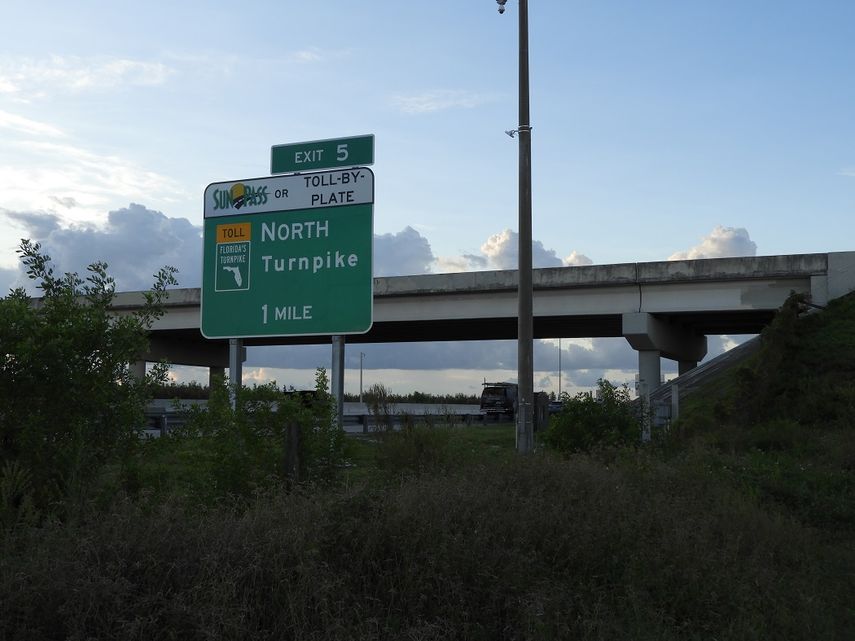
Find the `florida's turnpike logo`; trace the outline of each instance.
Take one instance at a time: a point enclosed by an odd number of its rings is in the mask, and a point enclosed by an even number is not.
[[[216,266],[215,279],[215,291],[244,291],[250,289],[250,257],[251,223],[247,222],[216,225],[215,262]]]

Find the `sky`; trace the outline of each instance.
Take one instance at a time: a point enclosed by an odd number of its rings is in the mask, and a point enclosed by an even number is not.
[[[121,290],[144,289],[162,264],[176,266],[181,287],[198,287],[201,281],[202,195],[208,183],[269,175],[271,145],[366,134],[375,134],[375,276],[515,268],[517,251],[517,142],[503,133],[517,127],[517,1],[510,0],[502,16],[493,0],[245,2],[10,1],[4,11],[5,29],[0,69],[0,289],[26,284],[15,250],[22,237],[40,241],[61,271],[81,271],[94,260],[107,260]],[[853,250],[855,224],[855,3],[847,1],[599,1],[529,0],[534,266],[597,264],[727,256],[786,254]],[[347,349],[345,391],[357,392],[361,351],[365,385],[380,382],[397,392],[420,391],[477,393],[483,379],[513,380],[517,373],[514,341],[464,344],[366,345]],[[562,390],[588,389],[600,376],[631,382],[637,360],[624,339],[563,340]],[[250,349],[244,380],[306,387],[316,366],[329,366],[328,347]],[[557,341],[535,345],[535,389],[558,391]],[[710,337],[710,353],[715,355],[741,337]],[[190,368],[175,368],[178,381],[202,376]]]

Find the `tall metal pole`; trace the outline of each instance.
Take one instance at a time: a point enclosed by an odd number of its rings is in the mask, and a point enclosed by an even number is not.
[[[529,106],[528,8],[528,0],[519,0],[519,124],[514,133],[519,134],[519,189],[518,310],[518,407],[516,431],[516,450],[521,453],[532,452],[534,445],[533,428],[533,331],[532,276],[531,148],[531,132]],[[506,0],[497,0],[500,14],[504,13]]]
[[[558,340],[558,368],[559,372],[558,391],[558,396],[560,401],[562,389],[562,340],[560,337]]]
[[[532,206],[531,173],[531,135],[529,101],[528,9],[528,0],[519,0],[519,7],[519,205],[518,328],[518,381],[520,394],[516,444],[518,452],[527,453],[533,450],[533,314],[532,291]]]

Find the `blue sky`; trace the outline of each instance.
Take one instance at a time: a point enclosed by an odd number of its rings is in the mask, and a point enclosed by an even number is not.
[[[502,16],[493,0],[258,2],[16,2],[6,9],[0,70],[0,284],[5,290],[20,279],[13,248],[22,236],[43,240],[63,269],[80,269],[93,259],[107,258],[124,288],[142,288],[160,263],[179,264],[182,286],[199,285],[203,189],[210,182],[267,175],[272,144],[371,133],[375,135],[377,270],[387,274],[505,267],[515,259],[517,145],[502,132],[517,127],[517,2],[510,0]],[[753,253],[760,255],[851,250],[855,233],[855,6],[850,2],[647,2],[530,0],[533,154],[533,233],[538,264],[610,263]],[[427,375],[389,368],[373,373],[429,388]],[[275,369],[276,358],[261,357],[251,376],[298,376]],[[578,382],[626,365],[624,356],[615,366],[577,372]],[[477,387],[487,364],[459,371]],[[394,358],[378,348],[374,360],[394,365]],[[552,366],[535,364],[541,380],[549,379]]]

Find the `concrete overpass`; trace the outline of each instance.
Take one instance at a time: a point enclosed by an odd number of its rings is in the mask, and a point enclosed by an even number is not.
[[[535,269],[533,276],[534,338],[625,337],[639,355],[639,378],[650,391],[660,383],[660,358],[677,360],[681,374],[695,366],[706,354],[706,335],[759,333],[791,292],[805,293],[818,306],[855,289],[855,251],[793,255],[674,261]],[[517,334],[516,270],[507,270],[374,278],[374,325],[367,334],[346,336],[349,343],[513,339]],[[171,290],[164,315],[152,328],[151,350],[145,360],[166,359],[174,364],[201,365],[220,370],[229,364],[229,340],[208,341],[200,334],[200,289]],[[332,336],[271,339],[244,339],[243,345],[302,344],[332,343]],[[142,292],[118,293],[114,307],[119,314],[136,308],[143,302]]]

